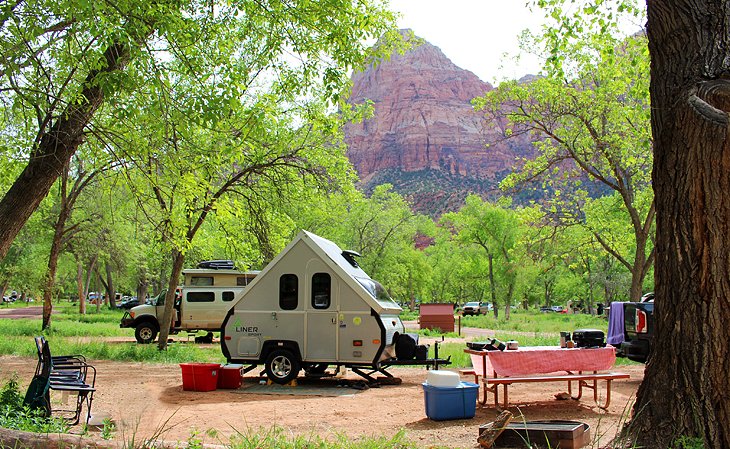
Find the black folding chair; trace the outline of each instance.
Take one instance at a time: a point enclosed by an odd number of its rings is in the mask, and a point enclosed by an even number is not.
[[[64,415],[69,414],[71,416],[62,416],[73,425],[79,424],[83,404],[86,403],[87,412],[85,421],[87,424],[91,414],[91,407],[95,390],[96,369],[86,362],[84,358],[77,356],[63,356],[55,359],[51,354],[48,342],[42,337],[36,337],[36,344],[40,346],[39,359],[34,380],[38,379],[37,384],[47,382],[49,390],[70,393],[76,393],[76,401],[75,408],[71,410],[53,410],[49,403],[49,409],[53,412],[58,412]]]

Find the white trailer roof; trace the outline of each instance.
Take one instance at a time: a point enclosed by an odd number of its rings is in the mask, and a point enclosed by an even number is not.
[[[306,231],[302,230],[261,272],[252,282],[244,292],[243,299],[249,294],[254,294],[256,284],[265,278],[268,271],[278,263],[283,263],[289,251],[300,241],[304,243],[345,282],[365,301],[378,313],[386,312],[399,313],[403,310],[392,300],[382,286],[377,282],[371,279],[367,273],[355,263],[350,263],[344,255],[344,251],[331,241]]]

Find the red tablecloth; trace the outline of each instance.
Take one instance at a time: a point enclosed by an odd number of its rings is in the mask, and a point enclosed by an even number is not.
[[[493,377],[495,372],[498,377],[551,373],[555,372],[602,371],[610,369],[615,361],[615,350],[612,346],[601,348],[564,348],[549,346],[537,346],[533,347],[522,347],[516,350],[492,351],[479,351],[465,350],[470,354],[473,367],[477,374],[485,373],[486,377]]]

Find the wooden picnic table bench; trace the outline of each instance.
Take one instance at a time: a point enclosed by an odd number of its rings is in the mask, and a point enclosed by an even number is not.
[[[482,378],[482,383],[484,390],[483,398],[480,402],[484,405],[486,402],[488,392],[494,394],[494,399],[495,407],[499,408],[499,399],[498,391],[499,385],[503,385],[504,394],[503,403],[503,408],[508,408],[509,402],[508,387],[515,383],[551,382],[562,381],[567,381],[568,385],[568,393],[573,399],[578,400],[582,397],[583,388],[592,389],[594,400],[600,408],[605,409],[609,407],[611,399],[611,384],[614,379],[626,379],[631,378],[629,374],[619,372],[595,373],[575,373],[559,374],[541,375],[518,377],[488,377]],[[598,381],[606,381],[606,395],[604,403],[600,403],[598,392]],[[576,396],[573,395],[572,383],[577,381],[578,391]]]
[[[526,383],[568,381],[568,392],[573,399],[581,399],[584,388],[594,389],[594,399],[599,407],[605,409],[609,406],[611,397],[611,384],[613,380],[630,378],[628,374],[608,371],[615,361],[615,354],[611,348],[565,350],[560,348],[546,347],[529,347],[514,351],[488,351],[467,349],[463,351],[471,356],[472,368],[460,370],[461,375],[473,375],[476,383],[484,387],[479,404],[486,405],[489,393],[493,394],[495,406],[499,407],[498,386],[503,384],[504,394],[503,407],[507,407],[509,403],[508,387],[515,383]],[[600,404],[598,394],[598,381],[606,381],[606,401]],[[573,395],[573,382],[577,382],[578,391],[576,396]]]

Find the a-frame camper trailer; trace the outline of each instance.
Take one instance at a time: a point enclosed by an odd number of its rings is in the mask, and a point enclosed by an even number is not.
[[[222,350],[229,362],[254,365],[264,363],[268,378],[282,385],[297,377],[301,368],[311,374],[321,374],[330,365],[349,367],[365,377],[370,377],[360,370],[366,368],[383,372],[384,367],[395,363],[384,363],[395,360],[395,343],[399,336],[404,334],[404,326],[399,316],[402,309],[387,293],[380,283],[372,279],[360,268],[355,259],[357,253],[342,250],[333,242],[303,230],[283,251],[258,274],[229,312],[223,324],[221,339]]]

